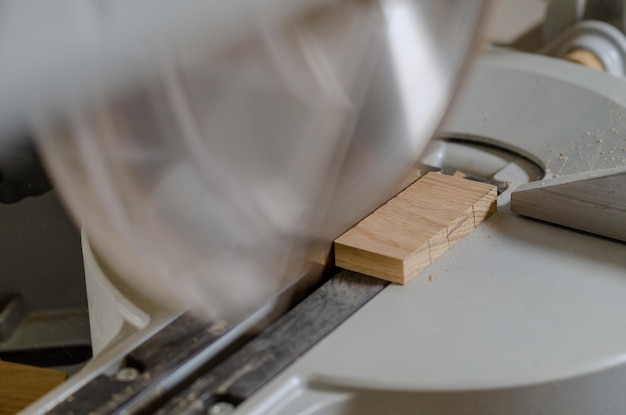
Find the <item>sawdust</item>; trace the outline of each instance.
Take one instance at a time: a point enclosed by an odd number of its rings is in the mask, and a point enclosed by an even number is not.
[[[596,129],[583,132],[579,140],[572,139],[562,148],[549,148],[548,150],[551,155],[546,162],[546,172],[556,177],[568,174],[602,168],[620,167],[626,163],[626,158],[617,153],[626,151],[626,136],[620,135],[621,129],[610,125],[614,125],[625,116],[623,112],[610,123],[609,119],[604,126]]]
[[[546,161],[546,171],[556,177],[573,173],[603,168],[619,167],[626,164],[626,158],[623,154],[626,149],[626,112],[625,103],[620,102],[622,97],[616,96],[607,100],[607,109],[603,120],[601,120],[598,128],[581,132],[580,137],[572,139],[561,147],[547,149],[550,155]]]

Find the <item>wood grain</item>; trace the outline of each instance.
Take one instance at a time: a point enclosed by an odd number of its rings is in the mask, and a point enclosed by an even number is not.
[[[19,364],[2,361],[0,361],[0,415],[4,415],[15,414],[22,410],[61,383],[67,378],[64,372]]]
[[[626,242],[626,167],[613,168],[573,174],[542,181],[528,183],[520,187],[511,194],[511,211],[522,215],[608,237]]]
[[[335,261],[337,266],[369,275],[400,284],[405,284],[493,213],[496,209],[497,188],[494,186],[432,172],[418,180],[347,232],[334,241]]]

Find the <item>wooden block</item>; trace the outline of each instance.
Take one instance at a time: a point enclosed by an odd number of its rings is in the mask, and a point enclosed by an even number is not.
[[[0,361],[0,415],[16,414],[21,410],[25,408],[58,385],[64,382],[67,376],[64,372],[2,361]]]
[[[444,253],[455,243],[486,219],[496,210],[497,190],[495,186],[432,172],[418,180],[354,227],[334,241],[335,261],[337,266],[387,280],[395,283],[404,284]]]

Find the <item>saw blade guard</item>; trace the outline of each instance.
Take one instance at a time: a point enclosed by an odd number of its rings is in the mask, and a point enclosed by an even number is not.
[[[241,8],[257,17],[245,36],[234,36],[210,47],[197,42],[187,48],[167,49],[142,79],[135,78],[123,88],[97,89],[63,101],[53,112],[33,110],[31,118],[48,164],[70,208],[84,228],[99,257],[135,287],[170,308],[193,305],[215,318],[247,314],[305,275],[321,275],[332,240],[392,196],[429,141],[444,114],[461,71],[473,48],[483,6],[482,2],[426,2],[391,0],[332,2],[276,23],[250,5]]]

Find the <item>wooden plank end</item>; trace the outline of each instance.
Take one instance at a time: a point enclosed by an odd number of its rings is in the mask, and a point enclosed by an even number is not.
[[[0,414],[11,414],[19,412],[34,402],[42,396],[57,386],[64,382],[67,376],[65,372],[3,361],[0,361]]]
[[[431,172],[414,183],[336,240],[334,245],[336,266],[356,271],[402,285],[407,283],[497,210],[497,190],[495,186]]]

